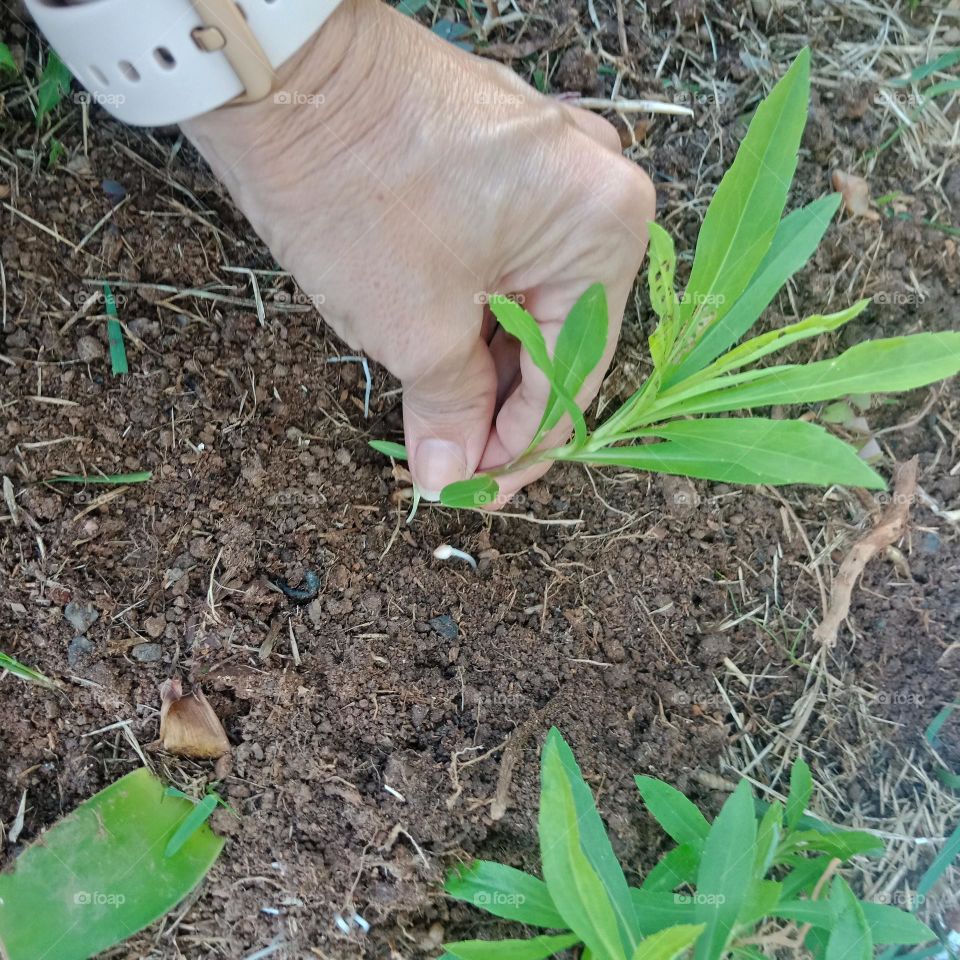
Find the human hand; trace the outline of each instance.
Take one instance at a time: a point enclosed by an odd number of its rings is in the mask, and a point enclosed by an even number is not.
[[[610,335],[603,361],[590,376],[577,398],[583,408],[594,398],[615,349],[626,301],[646,248],[646,222],[654,216],[654,190],[648,177],[621,155],[618,135],[604,119],[543,96],[499,64],[465,53],[376,0],[346,0],[312,42],[280,71],[279,94],[258,103],[220,109],[184,124],[184,128],[272,252],[308,295],[322,297],[322,316],[348,344],[384,364],[403,384],[404,428],[412,475],[425,496],[436,498],[442,486],[508,462],[524,451],[537,430],[550,387],[515,339],[496,328],[484,304],[488,293],[514,294],[538,321],[550,349],[571,306],[592,282],[605,285],[610,311]],[[501,479],[501,503],[546,470],[540,464]],[[545,441],[562,443],[570,425],[564,422]]]

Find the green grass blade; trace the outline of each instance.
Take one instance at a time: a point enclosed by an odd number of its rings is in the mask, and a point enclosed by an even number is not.
[[[557,339],[552,363],[556,384],[549,400],[537,436],[548,433],[560,420],[567,409],[567,405],[557,392],[557,385],[571,398],[575,399],[588,375],[595,369],[602,359],[608,337],[608,310],[604,287],[598,283],[589,287],[576,302],[565,320]]]
[[[764,814],[758,827],[757,845],[754,874],[757,878],[765,877],[773,863],[782,834],[784,810],[782,804],[774,802],[770,805]]]
[[[809,802],[813,789],[813,782],[809,766],[802,758],[798,758],[795,762],[791,771],[789,792],[786,804],[785,819],[787,827],[791,830],[795,829]]]
[[[444,886],[444,890],[448,895],[501,918],[552,929],[564,929],[566,924],[558,912],[543,881],[520,870],[491,861],[477,861],[453,869]]]
[[[960,63],[960,49],[954,49],[943,54],[932,61],[920,65],[914,68],[907,77],[892,80],[889,82],[891,86],[900,87],[919,82],[934,73],[947,70],[955,64]]]
[[[49,47],[47,59],[39,81],[37,92],[38,102],[36,116],[36,122],[38,127],[46,115],[56,108],[70,89],[72,76],[69,70],[53,49]]]
[[[6,671],[24,681],[50,688],[54,688],[58,685],[52,680],[41,673],[26,666],[8,654],[0,652],[0,672]]]
[[[645,776],[635,776],[635,782],[647,808],[663,829],[677,844],[691,846],[697,850],[701,850],[711,826],[699,809],[682,793],[663,781]]]
[[[82,475],[77,474],[71,475],[63,475],[49,478],[44,482],[53,483],[94,484],[116,485],[133,484],[148,482],[152,477],[152,471],[142,471],[134,473],[103,475],[96,474]]]
[[[770,247],[752,279],[725,316],[707,328],[677,369],[669,374],[665,381],[666,387],[675,384],[699,371],[740,339],[756,322],[781,288],[796,272],[804,266],[815,251],[838,208],[841,199],[840,194],[834,193],[821,198],[787,215],[780,223]]]
[[[937,856],[924,873],[917,886],[917,902],[922,902],[949,867],[960,855],[960,825],[958,825],[953,832]]]
[[[164,795],[163,784],[147,770],[139,768],[84,802],[46,832],[16,859],[13,870],[0,874],[0,953],[10,960],[36,960],[39,956],[64,960],[85,960],[128,938],[174,907],[200,882],[219,854],[225,842],[204,825],[191,835],[177,855],[167,858],[163,854],[167,842],[194,809],[192,802]]]
[[[168,858],[176,855],[183,847],[189,839],[209,818],[217,807],[217,797],[213,794],[208,794],[195,804],[194,808],[177,829],[164,850],[164,856]]]
[[[834,399],[853,394],[885,393],[908,391],[949,377],[960,371],[960,333],[949,331],[940,333],[926,333],[863,342],[852,347],[837,357],[803,365],[787,365],[769,368],[763,376],[748,378],[749,382],[701,394],[691,399],[678,401],[658,410],[657,417],[664,417],[745,409],[782,404],[808,403]]]
[[[387,456],[400,461],[405,461],[408,457],[406,449],[404,445],[390,441],[374,439],[368,441],[368,445],[375,450]]]
[[[574,426],[577,442],[582,444],[587,432],[586,423],[582,412],[559,378],[548,353],[545,341],[536,319],[516,303],[503,296],[490,296],[489,303],[491,311],[505,331],[518,339],[537,368],[543,372],[564,411],[570,415]],[[536,437],[532,446],[537,442]]]
[[[636,949],[631,960],[673,960],[687,949],[693,945],[704,929],[704,924],[680,925],[664,929],[643,940]]]
[[[528,939],[515,939],[496,941],[472,940],[445,944],[444,948],[450,956],[460,960],[542,960],[578,943],[580,938],[575,934],[564,934],[560,935],[543,935]]]
[[[0,71],[17,71],[16,63],[7,44],[0,42]]]
[[[104,283],[104,294],[106,309],[108,316],[107,325],[108,341],[113,376],[128,374],[128,367],[122,327],[119,321],[115,300],[109,285]]]
[[[760,104],[733,163],[724,175],[707,211],[698,239],[693,267],[681,307],[681,324],[684,331],[693,330],[711,316],[711,325],[719,322],[744,291],[769,249],[778,228],[796,167],[799,144],[806,120],[809,95],[810,51],[804,48],[784,76]]]
[[[757,826],[750,787],[746,780],[741,780],[733,794],[727,799],[712,825],[706,841],[697,879],[695,910],[696,921],[705,924],[706,928],[698,941],[694,955],[697,960],[716,960],[723,955],[749,891],[753,875]]]
[[[775,421],[758,418],[732,418],[682,421],[651,428],[645,435],[661,437],[667,442],[636,446],[607,448],[575,455],[571,459],[601,466],[611,465],[739,484],[773,484],[807,483],[827,486],[835,484],[881,489],[885,486],[883,479],[858,457],[854,449],[816,425],[802,421]]]
[[[543,749],[541,760],[541,792],[538,828],[544,877],[551,897],[566,924],[597,954],[610,960],[623,960],[631,954],[639,939],[630,893],[621,869],[615,858],[590,792],[579,773],[568,746],[556,730],[552,728]],[[602,836],[601,848],[597,850],[592,841]],[[576,774],[570,768],[571,760]]]

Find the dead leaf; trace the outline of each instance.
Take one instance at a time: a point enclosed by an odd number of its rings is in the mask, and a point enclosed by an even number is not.
[[[870,186],[865,179],[859,176],[837,169],[832,173],[832,182],[834,189],[840,191],[845,209],[853,216],[860,216],[875,220],[879,218],[879,213],[871,208]]]
[[[184,696],[180,679],[176,677],[164,682],[161,688],[160,740],[164,749],[171,753],[196,758],[217,759],[230,753],[231,747],[221,722],[201,690],[197,688]]]

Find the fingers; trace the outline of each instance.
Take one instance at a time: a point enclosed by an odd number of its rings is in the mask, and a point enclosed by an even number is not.
[[[564,104],[572,122],[592,139],[607,149],[619,155],[623,152],[619,135],[612,123],[597,114],[581,108]]]
[[[443,486],[472,476],[477,468],[488,437],[496,399],[497,381],[493,361],[487,345],[479,336],[469,340],[463,351],[445,354],[438,349],[436,358],[429,369],[404,380],[403,406],[404,428],[412,475],[424,498],[436,501]]]

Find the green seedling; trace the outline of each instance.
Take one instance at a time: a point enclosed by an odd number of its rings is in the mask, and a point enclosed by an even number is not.
[[[206,875],[225,843],[204,824],[195,825],[173,853],[165,852],[195,812],[195,805],[189,800],[167,794],[161,781],[144,768],[131,772],[80,805],[23,852],[0,877],[0,955],[7,960],[84,960],[114,946],[154,921],[179,903]]]
[[[6,71],[17,72],[17,66],[12,54],[7,44],[0,42],[0,74]]]
[[[0,652],[0,672],[7,672],[27,682],[54,689],[58,684],[41,673],[26,666],[8,654]]]
[[[200,801],[195,801],[185,793],[174,787],[167,787],[164,795],[182,798],[196,804],[194,808],[180,825],[166,846],[164,853],[164,857],[171,857],[177,854],[188,840],[198,831],[209,818],[219,804],[227,809],[231,809],[227,803],[214,791],[207,793]]]
[[[540,426],[528,449],[510,464],[444,488],[440,501],[451,507],[481,507],[494,501],[499,494],[498,478],[540,462],[557,460],[652,471],[737,484],[837,484],[881,489],[885,482],[850,446],[817,425],[803,420],[732,416],[740,411],[834,400],[851,394],[903,392],[950,376],[960,370],[960,332],[929,333],[862,342],[831,359],[803,364],[759,365],[770,355],[800,341],[832,333],[862,313],[869,301],[864,299],[837,313],[813,316],[736,344],[754,326],[780,289],[810,259],[840,204],[840,194],[827,195],[783,217],[789,186],[793,178],[809,100],[809,50],[804,50],[756,111],[732,166],[725,174],[704,218],[686,290],[681,298],[673,284],[677,258],[672,239],[659,225],[649,224],[649,302],[658,322],[648,341],[653,369],[630,398],[591,431],[575,400],[586,379],[601,361],[609,334],[606,295],[601,285],[590,286],[570,311],[550,357],[538,324],[522,307],[504,296],[490,296],[489,307],[503,329],[517,338],[553,388]],[[546,438],[566,417],[573,425],[573,439],[561,446],[551,445]],[[375,447],[399,459],[401,450],[375,440]]]
[[[515,868],[482,860],[453,870],[444,891],[497,917],[556,932],[526,939],[446,943],[444,960],[539,960],[581,943],[585,960],[669,960],[689,952],[695,960],[753,959],[761,956],[754,943],[759,927],[779,926],[770,942],[807,949],[817,959],[871,960],[874,944],[917,944],[935,939],[932,931],[912,915],[888,905],[859,901],[835,867],[856,855],[882,854],[885,844],[873,834],[836,829],[806,814],[814,786],[808,766],[799,759],[792,770],[787,803],[757,804],[745,779],[738,785],[712,823],[684,794],[662,781],[642,775],[634,778],[648,811],[675,843],[637,888],[629,886],[572,752],[557,729],[552,729],[542,750],[539,834],[543,880]]]
[[[36,125],[40,126],[44,118],[56,109],[69,91],[71,86],[72,74],[53,49],[49,49],[46,63],[41,74],[37,91],[37,98]]]
[[[105,282],[104,293],[106,311],[108,315],[107,326],[108,339],[112,371],[114,376],[128,374],[128,364],[125,349],[122,327],[120,323],[114,296],[110,287]]]
[[[94,484],[111,485],[134,484],[148,482],[152,477],[152,471],[142,471],[133,473],[106,475],[93,474],[87,475],[62,475],[49,478],[46,482],[51,483]]]

